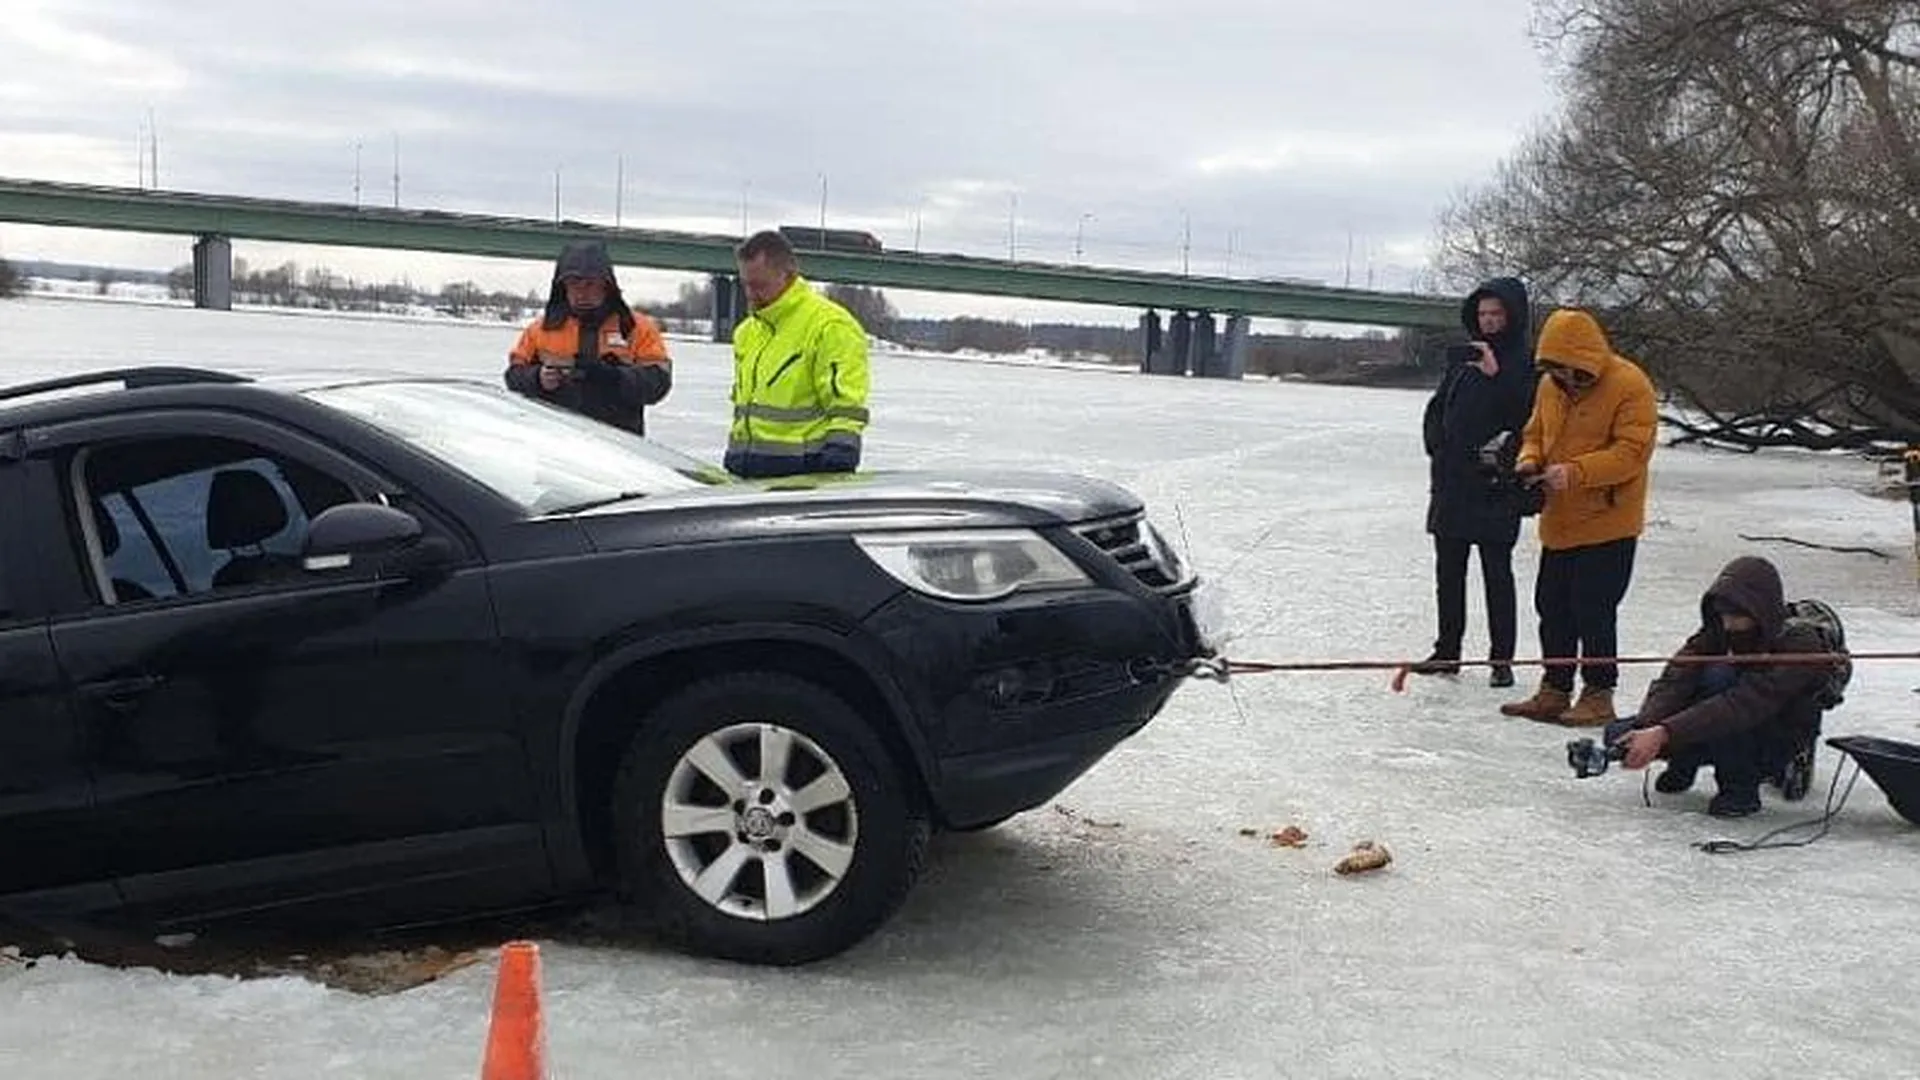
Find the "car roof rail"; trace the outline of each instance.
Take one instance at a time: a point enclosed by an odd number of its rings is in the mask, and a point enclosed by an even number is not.
[[[110,383],[120,383],[130,390],[176,385],[244,383],[254,381],[248,377],[228,372],[175,366],[146,366],[103,370],[9,386],[0,387],[0,400],[14,399],[43,393]]]

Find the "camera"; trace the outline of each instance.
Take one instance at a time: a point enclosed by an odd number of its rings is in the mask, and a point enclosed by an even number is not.
[[[1513,461],[1518,451],[1512,430],[1503,430],[1480,447],[1477,453],[1478,464],[1483,473],[1491,477],[1498,477],[1512,475]]]
[[[1536,476],[1522,477],[1514,471],[1514,461],[1518,453],[1517,441],[1512,431],[1502,431],[1477,450],[1477,464],[1492,494],[1509,501],[1522,517],[1536,516],[1543,510],[1546,493]]]
[[[1627,751],[1625,741],[1602,745],[1592,738],[1580,738],[1566,743],[1567,762],[1577,778],[1583,779],[1605,774],[1612,762],[1624,761]]]
[[[1443,355],[1446,363],[1451,364],[1470,364],[1479,362],[1483,354],[1475,343],[1466,343],[1464,344],[1450,344],[1445,347]]]

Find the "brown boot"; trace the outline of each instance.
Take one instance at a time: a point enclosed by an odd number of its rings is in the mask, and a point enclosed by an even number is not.
[[[1572,696],[1567,692],[1550,686],[1543,683],[1532,697],[1522,701],[1503,704],[1500,708],[1502,715],[1544,721],[1552,721],[1568,710]]]
[[[1602,727],[1617,720],[1613,702],[1613,691],[1609,689],[1586,687],[1573,707],[1554,719],[1557,724],[1568,727]]]

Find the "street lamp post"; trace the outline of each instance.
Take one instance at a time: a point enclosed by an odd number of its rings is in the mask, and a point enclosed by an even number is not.
[[[1017,261],[1016,250],[1016,225],[1018,201],[1017,192],[1011,192],[1010,196],[1008,226],[1008,258],[1009,262]]]

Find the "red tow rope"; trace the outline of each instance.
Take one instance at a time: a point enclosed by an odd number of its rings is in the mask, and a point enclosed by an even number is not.
[[[1733,664],[1738,665],[1825,665],[1840,661],[1852,662],[1893,660],[1920,661],[1920,650],[1840,653],[1780,653],[1564,658],[1516,659],[1509,661],[1477,660],[1448,661],[1459,668],[1496,666],[1578,668],[1587,666],[1668,664],[1695,665]],[[1395,672],[1391,685],[1395,693],[1404,692],[1407,679],[1424,661],[1394,660],[1329,660],[1251,661],[1220,659],[1200,663],[1201,670],[1211,669],[1213,677],[1222,679],[1237,674],[1382,670]]]

